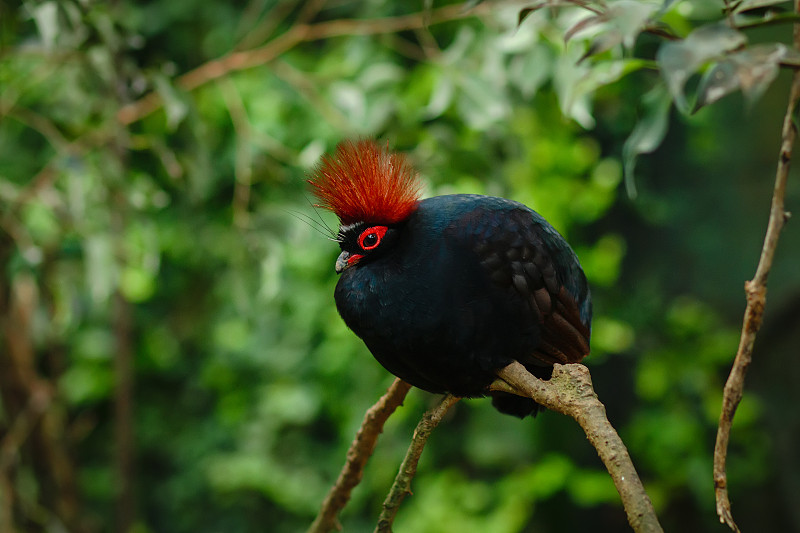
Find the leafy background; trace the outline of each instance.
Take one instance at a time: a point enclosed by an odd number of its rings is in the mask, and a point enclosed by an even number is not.
[[[574,245],[592,285],[596,311],[590,367],[598,393],[631,452],[666,531],[724,531],[714,511],[711,459],[723,385],[736,347],[744,302],[742,284],[754,272],[767,216],[789,75],[765,76],[757,94],[732,95],[693,114],[670,111],[668,87],[686,112],[684,86],[710,104],[700,71],[712,69],[701,56],[693,68],[664,70],[664,36],[636,30],[654,12],[680,36],[722,17],[719,1],[612,2],[612,16],[563,37],[586,14],[579,10],[526,10],[527,3],[277,1],[13,1],[0,4],[0,235],[2,342],[0,353],[0,529],[11,531],[303,531],[336,475],[363,413],[393,380],[338,318],[332,299],[336,246],[316,232],[317,216],[333,227],[336,218],[314,210],[303,178],[317,160],[344,138],[375,137],[408,154],[427,182],[426,195],[467,192],[513,197],[542,212]],[[628,527],[612,483],[576,424],[551,412],[524,422],[500,415],[484,400],[463,401],[433,435],[395,529],[416,532],[503,532],[620,531]],[[773,269],[767,314],[745,396],[735,419],[728,469],[735,514],[744,531],[800,531],[800,420],[796,412],[800,374],[800,238],[790,222]],[[354,500],[341,516],[346,531],[370,531],[417,419],[436,398],[415,390],[389,422]],[[791,42],[790,25],[747,30],[751,43]],[[786,205],[797,205],[800,189],[793,175]]]

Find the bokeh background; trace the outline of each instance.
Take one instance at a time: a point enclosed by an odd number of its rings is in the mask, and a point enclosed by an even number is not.
[[[689,116],[670,111],[667,136],[656,151],[639,159],[634,177],[624,184],[622,148],[659,76],[651,61],[662,38],[642,34],[631,51],[617,47],[579,64],[586,40],[564,41],[564,30],[581,12],[540,10],[517,24],[523,3],[416,1],[128,0],[3,0],[0,17],[0,532],[303,532],[337,474],[363,413],[393,381],[337,316],[332,297],[337,247],[315,228],[320,218],[335,228],[335,217],[314,209],[304,181],[307,171],[342,138],[374,137],[407,154],[427,183],[426,195],[466,192],[512,197],[540,211],[571,241],[584,266],[596,300],[590,367],[596,389],[628,447],[667,532],[725,531],[714,511],[711,459],[724,382],[736,349],[744,304],[743,283],[753,275],[766,225],[789,77],[785,72],[756,104],[748,106],[738,93]],[[395,530],[419,533],[625,531],[628,526],[612,482],[576,423],[552,412],[522,421],[496,413],[487,400],[461,401],[432,436]],[[794,219],[783,233],[770,283],[767,314],[731,437],[729,477],[734,514],[744,531],[800,531],[800,267],[800,240]],[[341,518],[346,532],[370,531],[420,414],[437,399],[415,389],[387,425],[363,481]],[[721,17],[721,1],[685,1],[672,4],[665,18],[680,33]],[[748,33],[749,39],[789,42],[791,27],[775,26]],[[800,182],[791,176],[786,207],[799,210]]]

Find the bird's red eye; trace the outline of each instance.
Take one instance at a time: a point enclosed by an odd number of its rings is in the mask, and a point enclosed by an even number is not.
[[[374,226],[366,229],[358,236],[358,243],[361,248],[366,251],[372,250],[378,246],[388,229],[386,226]]]

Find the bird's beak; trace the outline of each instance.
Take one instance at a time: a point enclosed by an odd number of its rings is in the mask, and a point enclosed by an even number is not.
[[[343,252],[339,255],[335,264],[335,270],[337,274],[340,274],[350,267],[357,263],[363,256],[358,254],[352,254],[346,251],[341,251]]]

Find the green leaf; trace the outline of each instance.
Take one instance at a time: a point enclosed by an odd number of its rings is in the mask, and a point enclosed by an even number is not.
[[[756,45],[730,57],[736,63],[742,89],[747,101],[751,105],[760,98],[779,73],[779,64],[789,48],[780,43]]]
[[[774,6],[781,4],[789,4],[788,0],[742,0],[736,7],[733,11],[736,13],[742,13],[748,11],[767,7]]]
[[[54,49],[59,32],[58,13],[58,4],[54,1],[48,1],[34,7],[30,7],[32,15],[38,29],[43,44],[46,50],[50,50]]]
[[[607,21],[608,17],[604,14],[598,15],[591,15],[577,22],[566,31],[564,35],[564,41],[567,42],[574,36],[582,31]]]
[[[185,100],[184,96],[178,92],[168,79],[164,76],[159,75],[154,77],[155,90],[162,99],[167,119],[167,127],[169,131],[174,132],[188,113],[189,107]]]
[[[540,5],[533,7],[524,8],[519,12],[518,16],[517,27],[519,27],[527,17],[545,5],[540,3]]]
[[[114,255],[114,246],[111,236],[105,233],[97,233],[87,237],[83,244],[85,259],[84,267],[86,272],[85,279],[91,299],[96,303],[101,304],[106,302],[114,289],[115,283],[118,273],[118,269]]]
[[[659,8],[659,5],[640,1],[621,0],[610,6],[608,13],[613,23],[615,31],[619,33],[625,47],[630,48],[632,47],[636,38],[644,29],[649,19]]]
[[[741,88],[747,101],[751,105],[760,98],[768,87],[777,77],[779,70],[779,65],[789,49],[781,43],[759,44],[742,51],[733,54],[713,67],[702,79],[698,89],[698,98],[695,111],[718,100],[736,90]]]
[[[534,95],[548,80],[552,74],[554,62],[553,54],[548,46],[537,44],[511,64],[509,70],[509,80],[515,83],[523,95],[528,98]]]
[[[77,364],[89,362],[95,362],[97,363],[111,360],[115,352],[115,339],[111,330],[107,328],[97,327],[91,327],[76,333],[70,353],[71,360]]]
[[[476,130],[484,130],[504,119],[509,113],[507,99],[501,96],[496,85],[484,77],[472,74],[467,74],[460,81],[460,90],[457,100],[457,107],[462,119]]]
[[[606,61],[590,66],[584,64],[574,55],[580,51],[574,46],[569,54],[564,54],[556,61],[553,78],[553,82],[563,114],[573,119],[586,129],[594,127],[594,118],[591,112],[591,97],[597,89],[614,82],[630,73],[645,67],[648,63],[644,60],[632,59]]]
[[[452,103],[455,92],[455,87],[453,77],[444,75],[440,76],[432,90],[429,102],[425,108],[425,117],[430,119],[438,117],[444,113]]]
[[[153,295],[156,289],[156,282],[153,273],[141,268],[133,267],[126,267],[120,272],[119,286],[120,290],[128,301],[137,303],[146,301]]]
[[[780,64],[783,65],[795,67],[800,67],[800,51],[794,48],[785,47],[784,53],[780,60]]]
[[[675,3],[679,1],[680,0],[664,0],[664,1],[659,11],[662,14],[667,12]]]
[[[713,59],[720,58],[727,52],[737,49],[746,43],[745,35],[722,24],[714,24],[701,27],[691,33],[684,41],[664,43],[659,49],[656,56],[658,65],[679,110],[685,113],[689,113],[689,108],[684,92],[684,88],[687,81],[700,67]]]
[[[698,95],[696,104],[693,110],[694,113],[704,106],[712,104],[728,94],[740,88],[740,81],[735,63],[732,60],[728,59],[719,62],[713,68],[706,72],[698,87]]]
[[[634,198],[638,195],[635,187],[634,174],[636,160],[639,155],[652,152],[660,145],[664,138],[667,130],[670,105],[670,99],[665,86],[658,84],[642,98],[642,116],[623,146],[624,176],[626,187],[629,197]]]
[[[213,332],[213,337],[216,345],[219,349],[236,352],[245,350],[248,342],[251,337],[250,327],[245,321],[235,318],[220,321],[216,326]]]
[[[658,10],[658,5],[645,2],[638,2],[627,0],[621,0],[609,6],[605,13],[587,17],[570,27],[565,34],[565,42],[584,30],[603,24],[598,36],[594,37],[589,47],[580,60],[581,61],[591,56],[599,54],[622,43],[625,47],[630,49],[635,43],[636,38],[644,29],[653,13]]]
[[[114,378],[110,365],[102,364],[72,364],[64,373],[59,382],[59,389],[70,404],[77,405],[95,402],[109,397],[113,388]]]

